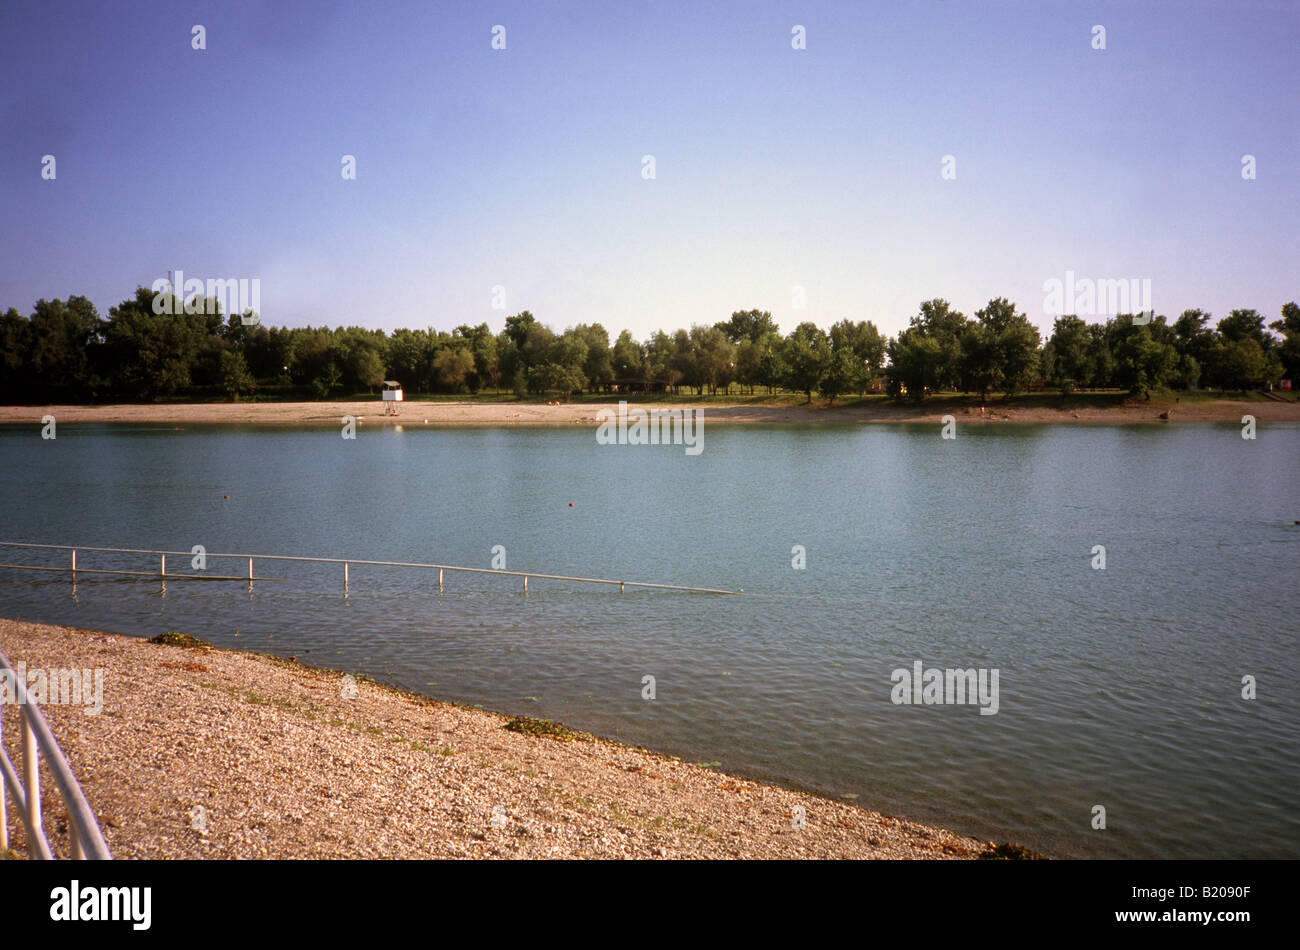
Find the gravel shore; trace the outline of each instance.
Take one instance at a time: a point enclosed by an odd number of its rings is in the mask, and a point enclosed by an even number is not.
[[[0,648],[14,665],[26,660],[28,670],[102,669],[102,711],[92,715],[90,703],[42,706],[118,858],[970,858],[984,849],[980,841],[843,803],[739,778],[581,733],[564,739],[506,729],[510,717],[444,703],[282,659],[227,650],[160,645],[139,638],[0,619]],[[41,777],[47,832],[56,851],[67,855],[66,814],[47,771]],[[17,709],[3,706],[3,736],[11,757],[18,758]],[[20,856],[26,852],[21,824],[10,809],[11,845]]]
[[[607,404],[574,403],[550,405],[522,402],[406,402],[397,418],[384,415],[382,402],[377,397],[367,400],[293,403],[228,403],[0,406],[0,424],[40,426],[44,416],[53,416],[57,423],[107,423],[156,425],[227,424],[339,427],[344,416],[352,416],[364,427],[401,426],[405,429],[431,428],[596,427],[601,409],[617,412],[617,397]],[[1051,408],[993,399],[982,418],[977,405],[967,398],[961,405],[946,400],[932,401],[920,405],[885,401],[864,405],[789,405],[714,403],[634,404],[642,410],[671,408],[699,410],[708,425],[768,425],[930,423],[939,426],[944,415],[952,412],[961,423],[992,425],[1011,423],[1154,424],[1162,421],[1239,423],[1246,413],[1262,422],[1300,422],[1300,402],[1218,400],[1175,404],[1158,400],[1108,407]]]

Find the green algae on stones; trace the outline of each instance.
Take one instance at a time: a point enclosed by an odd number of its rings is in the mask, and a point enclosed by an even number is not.
[[[192,636],[174,631],[170,631],[151,638],[148,642],[160,644],[188,648],[211,649],[212,645],[206,641]]]
[[[505,724],[504,729],[524,734],[548,738],[560,741],[591,741],[592,737],[588,734],[573,730],[561,723],[549,720],[539,719],[523,716],[516,716]]]

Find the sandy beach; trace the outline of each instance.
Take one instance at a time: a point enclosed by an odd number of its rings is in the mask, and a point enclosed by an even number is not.
[[[0,424],[37,425],[49,414],[59,423],[242,424],[337,427],[344,416],[352,415],[361,425],[452,428],[465,427],[548,427],[597,426],[597,414],[603,407],[617,412],[617,402],[548,404],[521,402],[406,402],[397,417],[385,416],[381,400],[284,403],[210,403],[16,406],[0,407]],[[981,424],[1030,423],[1124,424],[1198,422],[1240,423],[1242,415],[1252,414],[1258,422],[1300,422],[1300,403],[1222,400],[1179,403],[1153,400],[1120,406],[1055,408],[991,400],[983,418],[974,399],[937,399],[920,405],[882,401],[856,405],[821,406],[692,402],[632,404],[639,409],[693,409],[702,411],[708,425],[780,425],[937,423],[949,412],[960,421]]]
[[[204,647],[169,646],[125,636],[0,619],[0,649],[16,667],[103,670],[102,706],[46,703],[42,709],[99,819],[114,857],[120,858],[972,858],[986,843],[860,807],[751,781],[663,755],[579,733],[565,739],[508,730],[510,717],[448,704],[285,659]],[[66,815],[47,772],[42,779],[47,834],[57,854],[67,855]],[[10,704],[2,708],[7,749],[17,755],[17,712]],[[11,845],[20,856],[26,847],[21,823],[11,814]]]

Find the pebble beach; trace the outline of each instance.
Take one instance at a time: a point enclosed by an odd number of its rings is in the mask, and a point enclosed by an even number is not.
[[[762,783],[547,723],[453,705],[292,660],[196,645],[173,646],[124,635],[0,619],[0,652],[31,669],[103,670],[102,708],[46,703],[43,711],[104,829],[115,858],[279,859],[383,858],[644,859],[946,859],[977,857],[988,843],[857,806]],[[47,772],[42,784],[47,834],[56,853],[67,855],[66,815]],[[3,736],[11,757],[18,757],[17,709],[3,706]],[[21,823],[10,811],[11,847],[18,857],[26,852]]]

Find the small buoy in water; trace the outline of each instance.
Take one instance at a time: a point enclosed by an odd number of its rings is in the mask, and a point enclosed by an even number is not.
[[[228,494],[223,496],[223,499],[227,500],[229,499],[229,495]]]
[[[569,507],[574,507],[574,503],[570,502],[569,505]]]

